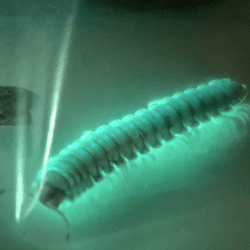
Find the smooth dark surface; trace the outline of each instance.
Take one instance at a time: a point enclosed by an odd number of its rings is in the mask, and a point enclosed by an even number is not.
[[[208,0],[196,1],[166,0],[154,0],[156,1],[150,0],[116,0],[89,0],[85,1],[79,1],[84,5],[97,6],[101,7],[106,6],[110,8],[125,10],[132,12],[139,12],[146,11],[170,9],[173,10],[180,10],[188,8],[195,8],[201,6],[212,6],[221,1],[219,0]]]

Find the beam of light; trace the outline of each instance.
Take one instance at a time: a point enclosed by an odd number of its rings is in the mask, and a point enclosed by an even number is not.
[[[60,99],[61,91],[63,83],[66,64],[68,59],[68,55],[71,39],[73,23],[76,16],[76,11],[77,1],[75,1],[72,14],[70,16],[66,25],[64,36],[60,50],[60,54],[58,60],[55,76],[55,85],[53,93],[52,105],[49,123],[49,130],[47,136],[45,151],[42,164],[42,178],[40,184],[39,189],[30,205],[25,213],[24,217],[27,217],[33,209],[40,194],[42,190],[44,184],[45,174],[45,170],[47,163],[49,159],[51,148],[53,140],[56,121]]]
[[[17,127],[16,133],[17,131],[16,139],[17,137],[16,145],[17,143],[16,152],[16,169],[15,202],[15,219],[19,224],[20,220],[21,211],[24,201],[24,196],[25,192],[24,183],[25,183],[24,178],[24,171],[26,163],[26,154],[27,142],[26,144],[28,134],[27,133],[29,128],[25,124],[28,120],[23,111],[27,110],[27,106],[29,105],[27,97],[26,92],[21,90],[17,94],[17,101],[21,100],[17,106],[17,115],[16,119]],[[31,63],[29,59],[30,55],[28,51],[24,57],[22,52],[21,55],[18,59],[19,65],[23,65],[22,70],[20,77],[20,86],[27,84],[28,78],[30,71]]]
[[[16,193],[15,200],[15,218],[18,223],[20,220],[21,209],[24,201],[24,177],[25,157],[25,147],[26,149],[25,139],[26,135],[25,134],[25,130],[23,126],[19,126],[17,130],[18,135],[17,138],[17,154],[16,173],[16,190],[15,195]]]

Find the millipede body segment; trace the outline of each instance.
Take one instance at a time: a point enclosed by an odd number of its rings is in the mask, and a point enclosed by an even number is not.
[[[40,202],[53,209],[57,209],[58,207],[65,199],[72,200],[88,189],[93,186],[94,182],[102,180],[103,176],[103,172],[110,173],[114,170],[114,166],[120,166],[126,163],[126,160],[134,160],[140,154],[145,154],[149,152],[150,147],[155,148],[161,146],[161,140],[168,141],[174,138],[176,134],[185,132],[187,128],[196,126],[202,122],[209,121],[211,117],[220,115],[220,113],[230,110],[231,105],[235,105],[244,99],[247,94],[246,86],[238,84],[228,79],[219,79],[208,82],[208,84],[199,86],[195,89],[189,89],[181,93],[176,94],[171,97],[150,103],[147,109],[138,110],[134,115],[129,115],[120,120],[115,120],[108,125],[101,126],[93,132],[85,132],[82,137],[64,149],[57,155],[49,159],[46,168],[38,174],[36,181],[36,186],[40,189],[39,196]]]

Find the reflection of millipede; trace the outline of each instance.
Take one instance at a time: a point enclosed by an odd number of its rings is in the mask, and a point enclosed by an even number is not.
[[[95,181],[100,181],[103,177],[103,172],[108,173],[112,172],[115,166],[119,166],[125,163],[125,160],[132,160],[137,157],[137,153],[144,154],[149,151],[149,146],[155,148],[161,146],[161,140],[169,141],[178,133],[186,132],[187,127],[193,127],[197,125],[201,122],[208,121],[210,116],[218,116],[220,112],[230,110],[230,106],[241,102],[246,96],[246,86],[238,84],[227,79],[214,80],[205,85],[200,86],[195,89],[191,89],[184,91],[184,93],[176,94],[170,98],[166,98],[149,104],[147,109],[143,109],[136,112],[135,115],[129,115],[120,120],[116,120],[107,125],[99,127],[95,132],[88,132],[84,133],[83,137],[61,151],[57,156],[50,158],[45,169],[38,175],[35,183],[37,188],[39,188],[39,201],[50,208],[57,210],[58,206],[66,199],[73,200],[87,189],[91,187]]]

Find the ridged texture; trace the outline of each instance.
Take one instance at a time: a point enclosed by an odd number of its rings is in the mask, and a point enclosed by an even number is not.
[[[125,159],[132,160],[137,157],[137,153],[144,154],[149,151],[149,146],[155,148],[161,146],[161,140],[167,141],[173,138],[175,134],[185,132],[187,127],[193,127],[202,122],[208,121],[211,116],[218,116],[220,112],[230,110],[230,105],[236,104],[242,100],[246,94],[246,87],[226,79],[210,81],[208,85],[202,85],[194,89],[187,90],[182,93],[173,95],[172,97],[153,102],[148,105],[148,109],[142,109],[136,112],[135,115],[129,115],[120,120],[115,120],[108,125],[99,127],[95,132],[87,132],[78,140],[60,152],[57,156],[50,158],[46,167],[47,182],[54,187],[64,190],[68,198],[72,200],[84,191],[92,186],[94,182],[102,179],[102,172],[111,173],[114,169],[114,165],[119,166],[125,163]],[[49,177],[51,173],[60,175],[59,181]],[[41,173],[37,178],[37,183],[39,184],[41,177]]]

